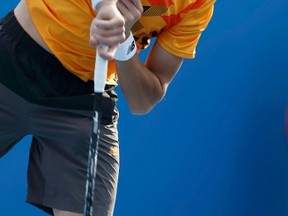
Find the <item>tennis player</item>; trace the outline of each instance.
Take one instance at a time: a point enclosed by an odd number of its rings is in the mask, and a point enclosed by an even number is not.
[[[80,1],[72,0],[59,1],[45,0],[21,0],[17,7],[0,20],[0,156],[4,155],[28,133],[33,136],[29,158],[27,201],[52,215],[59,216],[79,216],[83,214],[89,140],[91,135],[93,100],[93,77],[96,46],[100,55],[109,60],[105,92],[102,97],[100,134],[95,199],[93,204],[94,216],[113,216],[117,187],[119,167],[119,151],[117,125],[118,121],[117,96],[114,90],[119,83],[133,114],[144,114],[151,111],[156,104],[164,97],[168,87],[185,58],[194,58],[197,44],[201,35],[212,17],[215,0],[125,0]],[[141,62],[138,56],[139,52],[149,46],[152,37],[156,38],[145,63]],[[104,44],[109,47],[107,51],[99,45]]]

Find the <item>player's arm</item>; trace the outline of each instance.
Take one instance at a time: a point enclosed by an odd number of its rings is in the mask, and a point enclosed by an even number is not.
[[[117,73],[119,78],[120,86],[130,107],[131,112],[137,114],[143,114],[149,112],[164,96],[171,81],[182,64],[183,59],[175,56],[165,50],[156,42],[152,48],[145,64],[142,63],[137,55],[127,55],[127,53],[134,53],[130,50],[134,49],[135,54],[135,44],[133,47],[133,38],[130,32],[130,30],[133,25],[141,16],[143,9],[140,0],[118,0],[117,4],[120,12],[121,12],[125,19],[126,39],[124,43],[122,43],[116,53],[115,58]]]
[[[120,83],[132,112],[140,114],[148,112],[164,97],[170,83],[182,64],[183,58],[178,57],[170,53],[160,46],[160,44],[156,42],[149,55],[145,65],[142,64],[137,56],[133,56],[130,60],[130,56],[122,58],[116,55],[115,55],[117,70]],[[211,19],[213,12],[213,6],[216,0],[205,0],[207,1],[202,1],[200,5],[195,5],[195,8],[185,15],[177,25],[170,29],[170,31],[161,33],[163,40],[163,34],[167,38],[177,38],[177,41],[173,43],[178,49],[180,55],[186,58],[194,58],[193,53],[197,44],[201,34],[205,29]],[[126,36],[128,34],[127,29],[131,29],[131,27],[137,18],[137,8],[132,2],[132,0],[118,0],[118,7],[125,19]],[[184,52],[180,51],[182,44],[186,45]],[[119,47],[126,44],[124,41]]]
[[[129,105],[131,112],[135,114],[144,114],[148,112],[164,97],[168,87],[173,78],[179,69],[183,61],[183,59],[179,57],[175,56],[164,50],[156,41],[149,55],[146,63],[142,64],[138,56],[137,55],[133,56],[130,60],[126,61],[116,61],[117,71],[121,88]]]

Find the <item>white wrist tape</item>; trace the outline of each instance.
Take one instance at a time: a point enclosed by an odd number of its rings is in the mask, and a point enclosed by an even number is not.
[[[92,5],[95,10],[97,6],[97,5],[102,2],[107,1],[116,1],[114,0],[92,0]]]
[[[122,43],[119,46],[114,56],[114,59],[120,61],[126,61],[133,57],[135,54],[137,49],[136,46],[134,38],[132,32],[130,32],[130,34],[128,38]]]

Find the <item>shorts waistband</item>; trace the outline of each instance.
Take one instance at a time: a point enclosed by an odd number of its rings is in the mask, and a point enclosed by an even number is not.
[[[30,53],[36,59],[44,66],[48,66],[59,65],[59,60],[52,54],[48,52],[33,40],[25,31],[19,23],[15,16],[14,11],[10,11],[1,21],[0,19],[0,23],[2,26],[2,31],[5,35],[5,33],[9,33],[12,38],[13,36],[15,40],[24,41],[23,45]]]
[[[1,83],[26,100],[42,105],[68,109],[75,109],[92,110],[94,97],[93,90],[93,81],[89,81],[85,82],[67,70],[55,56],[48,52],[34,41],[25,31],[19,23],[14,14],[13,10],[0,20],[0,37],[3,44],[9,42],[4,50],[10,55],[6,57],[13,64],[2,65],[3,71],[0,71],[0,79]],[[105,92],[105,98],[103,94],[101,109],[102,109],[102,117],[110,119],[114,116],[114,111],[117,100],[117,95],[114,90],[115,86],[106,85]],[[31,61],[33,60],[33,66],[30,67]]]

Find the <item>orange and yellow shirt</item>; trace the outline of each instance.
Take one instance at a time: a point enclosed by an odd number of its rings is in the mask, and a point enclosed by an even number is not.
[[[34,23],[40,34],[54,54],[67,69],[85,81],[93,79],[95,60],[95,48],[90,47],[89,42],[90,25],[92,20],[96,15],[91,5],[91,0],[68,0],[55,2],[54,0],[26,0],[30,12]],[[201,34],[207,26],[212,16],[215,0],[142,0],[144,11],[140,20],[133,26],[132,30],[137,46],[139,50],[147,47],[151,38],[156,37],[157,42],[166,50],[174,55],[185,58],[195,58],[195,49]],[[117,84],[116,70],[113,60],[108,64],[107,84]]]

